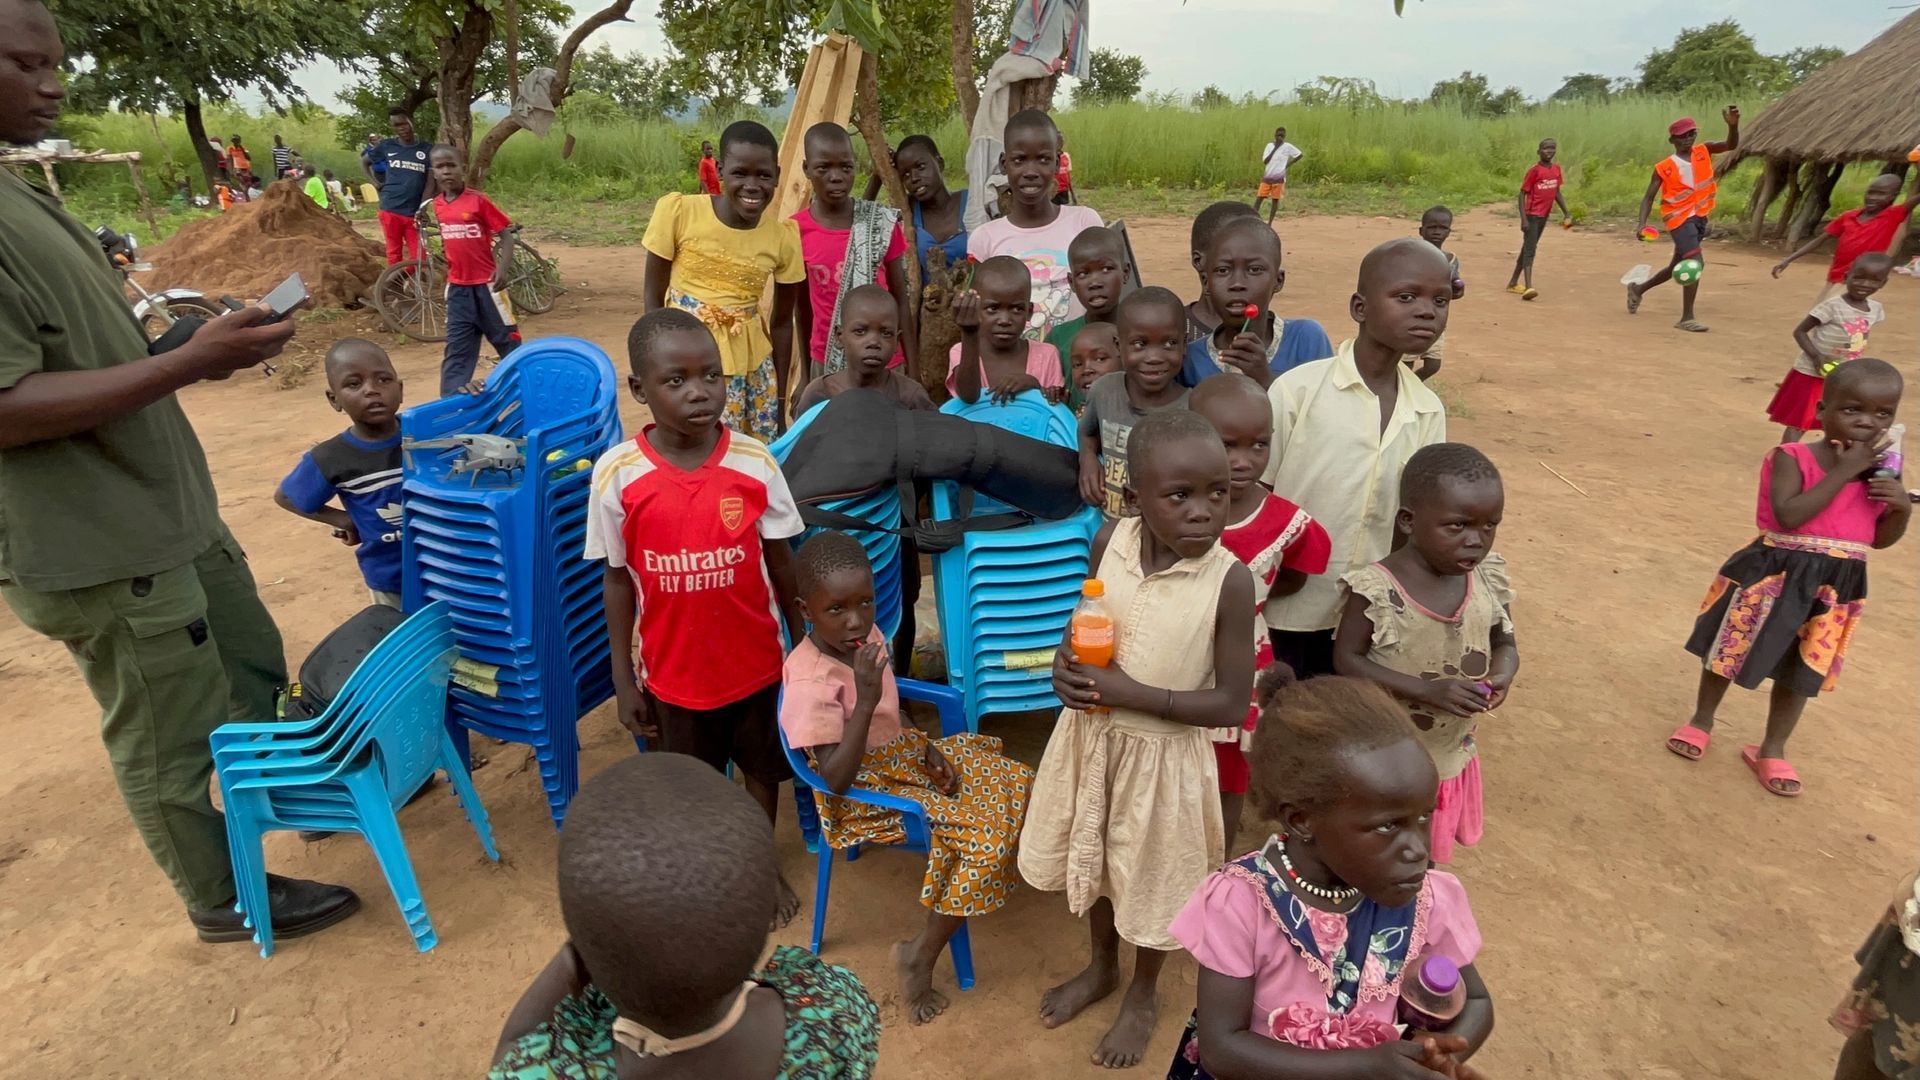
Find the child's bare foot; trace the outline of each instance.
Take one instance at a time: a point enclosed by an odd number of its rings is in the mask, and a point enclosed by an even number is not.
[[[1157,996],[1152,989],[1142,990],[1137,983],[1128,988],[1113,1024],[1092,1054],[1093,1063],[1109,1069],[1130,1068],[1139,1065],[1157,1017],[1158,1007]]]
[[[893,957],[901,984],[904,1007],[910,1022],[915,1025],[925,1024],[945,1011],[949,1003],[945,995],[931,986],[932,965],[919,963],[914,954],[914,941],[902,941],[893,946]]]
[[[1070,1021],[1089,1005],[1109,995],[1118,985],[1117,959],[1096,959],[1084,970],[1067,981],[1048,990],[1043,996],[1040,1008],[1040,1017],[1044,1028],[1056,1028]]]
[[[800,911],[800,900],[781,873],[778,878],[778,886],[776,910],[771,926],[773,930],[779,930],[789,925]]]

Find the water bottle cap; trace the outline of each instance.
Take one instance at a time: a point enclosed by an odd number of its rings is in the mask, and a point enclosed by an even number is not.
[[[1460,977],[1457,965],[1447,957],[1433,956],[1422,961],[1419,972],[1419,980],[1426,989],[1433,993],[1441,995],[1449,994],[1459,985]]]
[[[1097,578],[1090,578],[1083,581],[1082,590],[1083,596],[1094,597],[1104,597],[1104,584],[1102,580]]]

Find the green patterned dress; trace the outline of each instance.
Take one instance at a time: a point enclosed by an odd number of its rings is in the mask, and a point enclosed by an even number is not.
[[[878,1054],[880,1027],[878,1008],[858,978],[845,968],[825,963],[805,949],[779,945],[754,980],[780,993],[786,1008],[786,1047],[778,1080],[866,1080],[873,1076]],[[580,995],[562,1000],[551,1020],[518,1039],[489,1073],[490,1080],[615,1080],[616,1072],[612,1031],[617,1012],[612,1002],[591,985]]]

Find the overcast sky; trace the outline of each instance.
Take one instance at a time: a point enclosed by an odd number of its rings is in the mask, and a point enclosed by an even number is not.
[[[1364,77],[1392,98],[1424,96],[1437,81],[1468,69],[1485,73],[1495,88],[1513,84],[1534,99],[1552,93],[1571,72],[1595,72],[1609,77],[1631,75],[1650,49],[1668,44],[1679,29],[1734,17],[1769,54],[1817,43],[1854,51],[1906,12],[1889,8],[1889,0],[1577,0],[1410,0],[1405,18],[1393,17],[1390,0],[1186,0],[1092,0],[1092,45],[1140,55],[1148,66],[1147,89],[1193,91],[1212,82],[1232,94],[1283,92],[1320,74]],[[666,45],[648,4],[633,23],[603,29],[596,38],[619,50],[661,55]],[[322,104],[334,106],[333,95],[350,80],[330,66],[303,71],[302,85]],[[581,1],[575,10],[594,10],[598,5]]]

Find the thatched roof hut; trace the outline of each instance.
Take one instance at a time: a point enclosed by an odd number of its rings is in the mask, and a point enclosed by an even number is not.
[[[1890,171],[1905,173],[1907,153],[1920,143],[1920,11],[1911,12],[1859,50],[1824,67],[1775,102],[1741,132],[1741,146],[1726,168],[1751,155],[1765,158],[1768,170],[1755,191],[1748,225],[1753,239],[1761,239],[1770,203],[1784,192],[1789,200],[1781,215],[1790,245],[1797,242],[1825,214],[1833,187],[1847,163],[1886,162]]]

